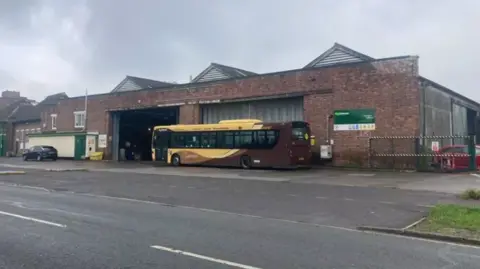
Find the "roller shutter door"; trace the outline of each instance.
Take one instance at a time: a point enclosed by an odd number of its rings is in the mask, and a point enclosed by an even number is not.
[[[269,100],[229,103],[206,105],[202,106],[202,123],[217,123],[221,120],[242,119],[258,119],[267,122],[301,121],[304,119],[303,106],[303,97],[298,98],[290,98]]]

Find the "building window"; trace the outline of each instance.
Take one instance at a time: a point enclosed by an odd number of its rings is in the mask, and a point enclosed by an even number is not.
[[[85,111],[77,111],[75,112],[74,113],[74,127],[77,128],[83,128],[85,125]]]
[[[52,128],[50,129],[55,130],[57,129],[57,125],[56,123],[57,119],[57,115],[55,114],[51,114],[51,124]]]

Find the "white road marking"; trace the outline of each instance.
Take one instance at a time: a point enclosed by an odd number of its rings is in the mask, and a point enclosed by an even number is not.
[[[197,187],[190,186],[187,188],[191,189],[195,189]]]
[[[356,201],[354,199],[348,198],[344,198],[345,201]]]
[[[0,186],[15,187],[30,189],[40,190],[44,191],[49,192],[51,191],[47,189],[42,187],[30,186],[26,185],[22,185],[11,183],[0,182]]]
[[[329,199],[327,197],[319,196],[314,197],[317,199]]]
[[[216,263],[227,265],[233,267],[245,269],[262,269],[260,268],[242,264],[219,259],[206,256],[193,253],[175,249],[157,245],[154,245],[150,247],[152,248],[164,251],[182,255],[191,257]]]
[[[65,225],[47,221],[30,217],[20,215],[6,212],[2,211],[0,211],[0,215],[3,215],[17,218],[31,221],[44,224],[62,228],[66,228],[67,226]]]
[[[288,196],[294,197],[298,196],[295,194],[288,194]]]
[[[377,175],[375,174],[366,174],[354,173],[350,173],[352,174],[348,174],[348,176],[364,176],[369,177]]]
[[[473,173],[469,174],[476,177],[479,177],[480,179],[480,174]]]
[[[407,230],[417,225],[426,219],[424,218],[426,217],[422,217],[422,218],[405,227],[401,230]]]
[[[392,205],[397,203],[394,202],[388,201],[387,201],[380,201],[379,203]]]

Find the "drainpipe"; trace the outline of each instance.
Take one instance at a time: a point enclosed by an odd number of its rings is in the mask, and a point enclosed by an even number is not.
[[[326,118],[326,144],[327,142],[329,146],[330,144],[330,134],[329,130],[330,124],[330,119],[334,116],[332,115],[327,115]]]

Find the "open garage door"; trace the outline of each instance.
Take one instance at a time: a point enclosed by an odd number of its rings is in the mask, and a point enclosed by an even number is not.
[[[178,107],[170,107],[168,108],[161,108],[143,109],[120,111],[112,113],[113,125],[113,148],[114,160],[136,160],[151,161],[151,143],[153,127],[160,125],[172,125],[178,123]]]
[[[221,120],[242,119],[248,118],[253,119],[258,119],[267,122],[304,121],[303,104],[303,97],[292,98],[274,99],[257,101],[239,102],[203,105],[202,108],[202,123],[217,123]]]

